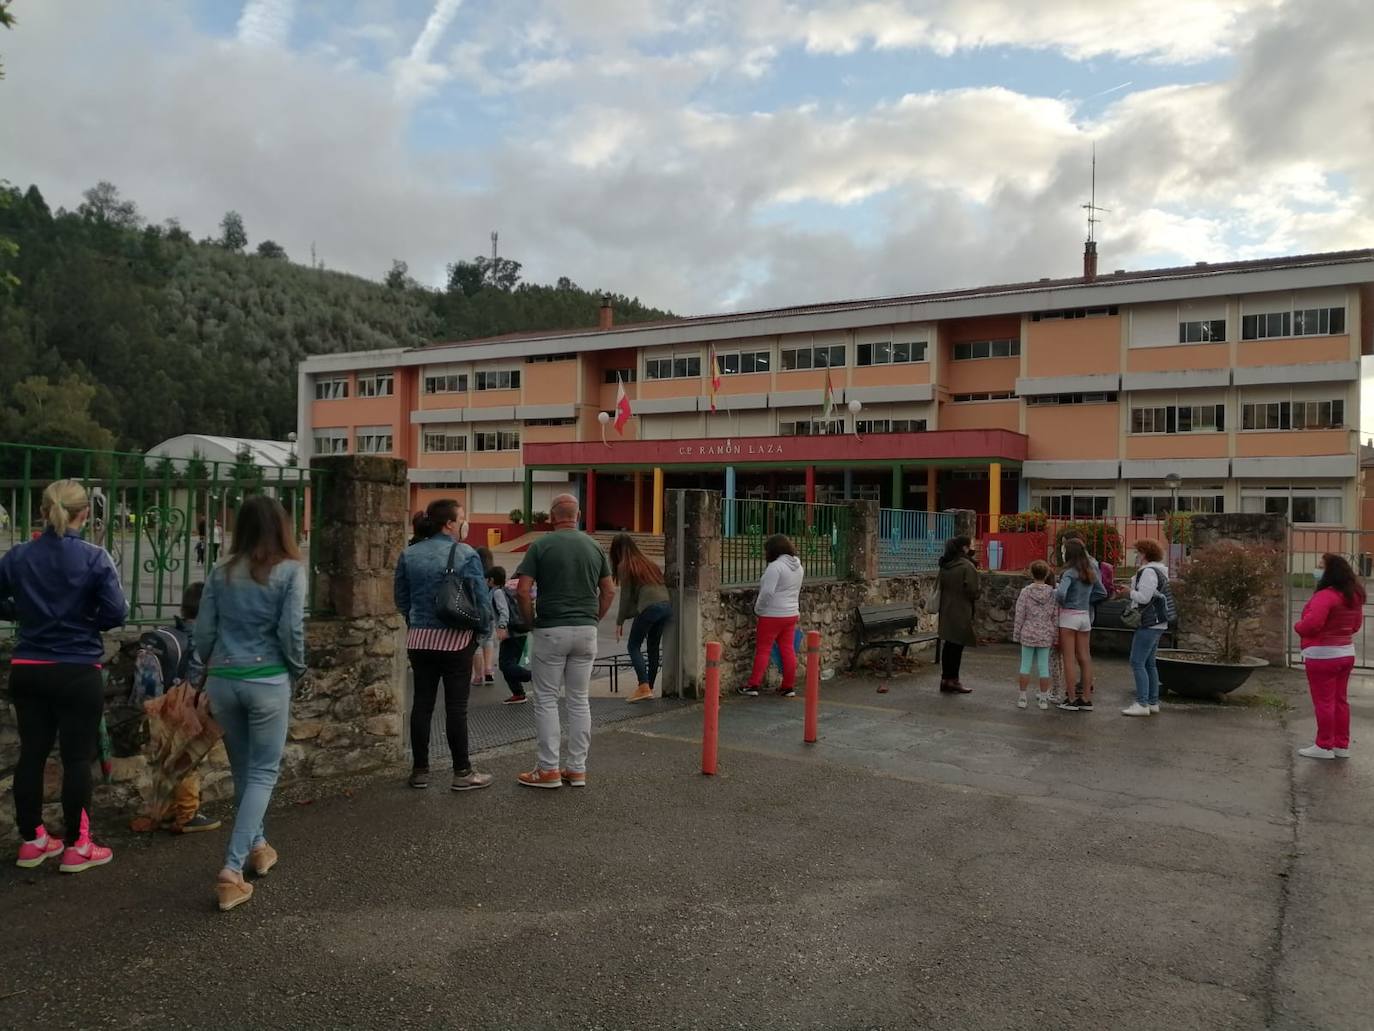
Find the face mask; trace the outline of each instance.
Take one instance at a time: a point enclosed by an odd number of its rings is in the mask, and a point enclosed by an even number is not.
[[[1312,570],[1314,582],[1320,582],[1324,574],[1325,570],[1322,568],[1315,568]]]

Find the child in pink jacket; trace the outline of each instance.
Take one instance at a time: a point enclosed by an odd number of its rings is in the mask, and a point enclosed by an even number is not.
[[[1350,753],[1350,718],[1347,697],[1348,681],[1355,662],[1354,634],[1362,629],[1364,617],[1365,592],[1347,559],[1329,552],[1323,555],[1316,570],[1317,590],[1305,606],[1294,628],[1300,638],[1304,665],[1314,706],[1317,728],[1315,744],[1298,750],[1301,756],[1317,759],[1347,758]]]
[[[1021,644],[1018,708],[1025,709],[1028,705],[1027,692],[1033,665],[1039,680],[1037,704],[1041,710],[1049,708],[1050,678],[1050,651],[1058,636],[1058,612],[1054,586],[1046,582],[1050,570],[1046,562],[1037,560],[1030,565],[1028,572],[1032,580],[1019,594],[1015,608],[1013,640]]]

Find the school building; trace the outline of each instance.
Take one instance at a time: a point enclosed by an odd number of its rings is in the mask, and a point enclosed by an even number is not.
[[[546,510],[554,493],[578,493],[590,528],[660,531],[666,488],[709,487],[734,497],[818,502],[869,497],[892,509],[937,510],[959,507],[995,515],[1038,508],[1053,516],[1151,516],[1163,509],[1199,512],[1285,512],[1295,524],[1356,527],[1360,517],[1360,358],[1374,350],[1374,249],[1098,275],[1095,245],[1089,244],[1082,276],[925,294],[827,303],[618,326],[608,306],[596,328],[312,357],[299,370],[299,441],[303,459],[318,453],[379,454],[406,459],[415,509],[440,495],[463,499],[473,523],[505,526],[512,510]],[[632,412],[621,434],[610,420],[622,383]]]

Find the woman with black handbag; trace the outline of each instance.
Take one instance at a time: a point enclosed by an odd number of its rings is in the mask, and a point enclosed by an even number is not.
[[[408,783],[415,788],[428,788],[430,728],[440,682],[444,685],[447,736],[453,763],[452,790],[459,792],[489,787],[492,776],[474,771],[469,762],[467,714],[474,651],[492,622],[492,606],[482,564],[473,548],[462,542],[462,514],[459,504],[450,498],[433,501],[415,527],[418,540],[404,550],[395,569],[395,603],[407,622],[407,652],[413,672],[414,693],[410,721],[413,768]]]

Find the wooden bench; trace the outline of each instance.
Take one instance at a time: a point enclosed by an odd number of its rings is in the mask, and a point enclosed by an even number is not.
[[[856,631],[858,640],[850,666],[851,671],[857,669],[860,658],[866,651],[882,649],[887,651],[886,675],[891,676],[893,657],[899,648],[905,658],[912,646],[932,642],[937,638],[934,633],[922,633],[918,631],[920,615],[912,602],[873,606],[856,607]]]

